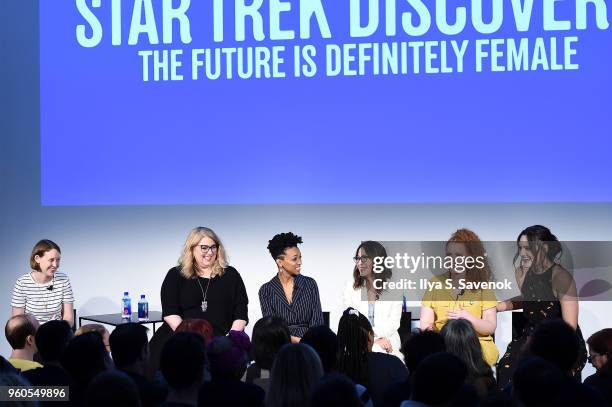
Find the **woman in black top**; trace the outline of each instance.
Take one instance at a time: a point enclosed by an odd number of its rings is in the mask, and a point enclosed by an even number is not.
[[[505,353],[497,364],[497,379],[499,388],[503,388],[509,383],[522,358],[522,351],[527,341],[541,322],[553,319],[562,319],[576,331],[576,339],[579,344],[579,354],[571,371],[572,376],[579,377],[582,370],[586,363],[586,346],[578,322],[579,302],[577,296],[576,284],[571,274],[557,262],[562,252],[562,245],[547,227],[535,225],[522,230],[517,240],[518,250],[514,261],[520,260],[520,264],[516,268],[516,279],[522,296],[498,303],[497,312],[522,308],[524,317],[526,322],[520,336],[510,342]]]
[[[324,324],[317,284],[314,279],[301,275],[302,256],[297,245],[302,243],[301,237],[290,232],[278,234],[269,241],[268,248],[278,268],[277,275],[259,289],[259,296],[263,317],[275,316],[284,319],[288,325],[292,342],[298,342],[307,330],[312,327]]]
[[[224,247],[215,232],[206,227],[197,227],[191,231],[186,240],[178,265],[168,271],[161,288],[162,316],[165,322],[156,332],[151,342],[152,359],[159,360],[154,357],[155,353],[161,354],[161,348],[184,318],[195,318],[204,319],[211,323],[215,336],[224,336],[231,330],[243,331],[248,321],[248,299],[245,287],[239,273],[232,267],[228,265]]]

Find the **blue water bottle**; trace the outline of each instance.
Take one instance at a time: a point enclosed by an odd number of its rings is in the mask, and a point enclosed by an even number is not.
[[[126,321],[130,321],[131,319],[131,300],[128,292],[124,292],[124,295],[122,299],[122,320]]]
[[[138,303],[138,320],[141,321],[146,321],[149,319],[148,306],[148,302],[146,299],[144,294],[142,294]]]

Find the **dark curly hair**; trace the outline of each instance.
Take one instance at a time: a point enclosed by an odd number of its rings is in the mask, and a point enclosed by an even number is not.
[[[297,245],[303,243],[302,237],[298,236],[291,232],[286,233],[281,233],[274,236],[269,242],[267,248],[272,256],[275,260],[279,258],[284,255],[284,251],[288,248],[297,247]]]
[[[540,251],[541,251],[545,245],[547,249],[545,255],[551,262],[555,263],[561,256],[563,252],[562,246],[558,239],[547,227],[540,225],[534,225],[524,229],[524,230],[520,232],[517,238],[517,251],[514,258],[514,262],[515,264],[520,257],[520,247],[519,243],[522,236],[526,236],[529,243],[529,249],[537,258]]]

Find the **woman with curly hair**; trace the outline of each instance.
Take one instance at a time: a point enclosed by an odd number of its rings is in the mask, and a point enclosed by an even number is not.
[[[446,256],[455,259],[454,267],[432,279],[432,283],[438,283],[437,287],[426,291],[422,299],[420,326],[421,330],[433,330],[439,332],[449,320],[458,319],[464,319],[471,323],[478,335],[485,361],[491,366],[495,365],[499,355],[499,351],[493,340],[497,322],[497,302],[494,292],[489,289],[478,288],[470,289],[462,289],[461,279],[464,284],[490,281],[491,272],[482,242],[473,231],[466,229],[460,229],[452,234],[446,245]],[[478,260],[469,266],[459,268],[458,258]]]
[[[290,232],[277,234],[269,241],[268,249],[275,262],[278,271],[274,277],[259,289],[259,298],[263,317],[279,317],[285,320],[288,325],[292,342],[297,343],[309,328],[324,324],[318,288],[315,279],[301,275],[302,257],[298,244],[302,243],[301,237]]]

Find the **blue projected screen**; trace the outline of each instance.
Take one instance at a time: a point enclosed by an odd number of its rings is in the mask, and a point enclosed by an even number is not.
[[[610,1],[450,0],[80,0],[40,2],[41,182],[42,205],[400,203],[421,202],[611,202],[612,104],[612,39]]]

